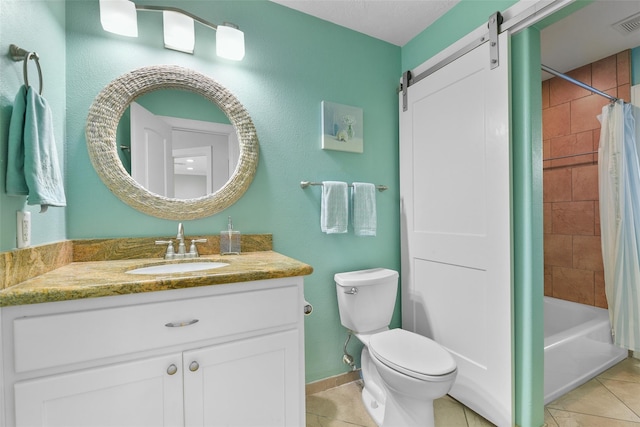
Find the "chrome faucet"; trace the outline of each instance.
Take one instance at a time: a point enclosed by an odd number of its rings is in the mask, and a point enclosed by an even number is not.
[[[184,256],[186,252],[184,241],[184,228],[182,223],[178,223],[178,230],[176,239],[178,240],[179,244],[177,253],[178,257],[184,257]]]
[[[155,241],[156,245],[164,244],[168,245],[166,253],[164,258],[174,260],[172,259],[195,258],[199,257],[199,253],[197,248],[196,243],[203,243],[207,242],[207,239],[192,239],[190,249],[188,253],[186,252],[184,228],[182,223],[178,223],[178,229],[176,238],[178,242],[178,248],[176,252],[174,249],[173,243],[170,239],[169,241],[161,240]]]

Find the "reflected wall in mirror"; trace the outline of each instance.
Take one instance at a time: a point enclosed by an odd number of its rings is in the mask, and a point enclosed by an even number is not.
[[[105,87],[95,100],[89,111],[86,130],[87,144],[92,164],[103,181],[114,194],[126,203],[142,212],[161,218],[179,220],[202,218],[219,212],[237,201],[244,193],[252,181],[258,163],[258,141],[254,125],[248,113],[236,98],[222,86],[210,78],[194,71],[176,66],[154,66],[137,69],[118,78]],[[123,136],[134,131],[128,120],[121,120],[130,109],[137,110],[137,104],[160,106],[155,115],[161,117],[161,121],[167,125],[170,138],[182,141],[189,137],[188,141],[175,144],[159,143],[163,148],[152,154],[144,154],[147,158],[143,161],[148,169],[162,169],[169,178],[163,178],[161,185],[151,184],[143,178],[134,179],[132,164],[119,146],[132,146],[131,158],[134,159],[135,142],[127,143]],[[183,117],[184,112],[170,113],[172,104],[158,101],[169,96],[165,91],[179,94],[178,99],[195,95],[207,101],[207,107],[195,119]],[[176,175],[175,171],[184,169],[182,164],[187,158],[195,160],[198,156],[209,179],[183,173]],[[197,141],[214,135],[227,140],[217,143],[220,153],[216,158],[215,143]],[[197,189],[182,185],[186,181],[199,182]],[[212,120],[229,122],[213,124]],[[148,144],[139,151],[147,152]],[[150,135],[141,138],[148,140]]]

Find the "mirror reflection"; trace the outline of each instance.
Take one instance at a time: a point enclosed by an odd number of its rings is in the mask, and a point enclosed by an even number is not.
[[[124,167],[134,180],[152,193],[169,198],[184,199],[198,198],[215,192],[226,184],[237,166],[239,155],[239,146],[236,132],[225,114],[216,105],[197,93],[174,89],[163,89],[142,95],[130,104],[119,123],[118,134],[119,155]]]

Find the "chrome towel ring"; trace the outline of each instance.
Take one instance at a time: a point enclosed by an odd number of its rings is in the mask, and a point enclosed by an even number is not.
[[[39,55],[35,52],[30,52],[15,45],[11,43],[10,48],[10,55],[14,61],[23,61],[23,76],[25,85],[28,89],[29,85],[28,78],[28,62],[32,59],[36,64],[38,72],[39,82],[39,94],[42,95],[43,87],[43,79],[42,70],[39,61]]]

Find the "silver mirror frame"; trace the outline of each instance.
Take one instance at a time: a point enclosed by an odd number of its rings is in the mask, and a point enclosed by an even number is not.
[[[192,70],[176,66],[150,66],[137,69],[118,77],[110,83],[99,93],[89,110],[86,128],[86,138],[89,155],[94,168],[106,186],[121,200],[138,211],[160,218],[174,220],[186,220],[202,218],[220,212],[234,203],[245,193],[253,179],[257,168],[259,145],[256,130],[250,116],[239,101],[224,87],[209,77]],[[181,89],[199,94],[217,105],[225,113],[236,130],[240,147],[240,155],[236,169],[224,186],[214,193],[195,199],[178,199],[164,197],[149,191],[133,180],[120,161],[116,137],[118,124],[124,112],[131,102],[142,95],[160,89]]]

